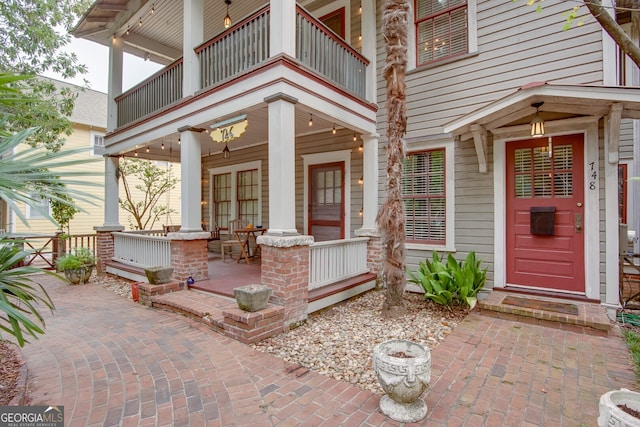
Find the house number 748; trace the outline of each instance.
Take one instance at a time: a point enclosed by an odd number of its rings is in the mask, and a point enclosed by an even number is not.
[[[591,162],[587,165],[589,165],[589,190],[596,190],[597,186],[597,177],[598,179],[597,171],[595,167],[595,162]]]

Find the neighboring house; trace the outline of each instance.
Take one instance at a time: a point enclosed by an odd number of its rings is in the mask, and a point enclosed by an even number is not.
[[[386,187],[385,43],[382,34],[382,0],[248,0],[232,2],[195,0],[143,2],[118,0],[94,3],[74,30],[74,35],[110,46],[109,130],[105,139],[107,204],[103,234],[120,229],[115,210],[110,210],[118,196],[115,173],[119,156],[143,156],[147,146],[154,156],[162,155],[161,144],[181,142],[182,186],[181,232],[172,237],[173,276],[182,281],[196,268],[196,280],[207,279],[206,265],[191,258],[187,269],[179,255],[192,247],[207,249],[200,223],[215,223],[224,230],[231,219],[242,218],[269,228],[262,238],[262,282],[273,287],[276,301],[285,304],[289,323],[305,317],[313,288],[380,269],[381,243],[375,220]],[[511,1],[455,1],[415,0],[411,17],[408,52],[407,90],[408,124],[406,139],[409,155],[404,172],[408,266],[413,268],[434,250],[457,253],[460,258],[473,249],[489,266],[488,288],[518,288],[601,302],[611,308],[618,304],[618,209],[633,229],[639,229],[637,188],[627,182],[625,198],[618,207],[618,168],[629,176],[638,174],[638,154],[640,99],[638,84],[638,70],[624,61],[615,45],[589,16],[582,27],[562,32],[565,1],[546,1],[541,14]],[[123,94],[121,84],[123,51],[166,64],[166,68]],[[638,39],[637,12],[618,14],[634,38]],[[530,125],[538,113],[545,126],[544,138],[531,138]],[[227,29],[222,20],[226,13],[233,21]],[[539,220],[532,233],[530,217]]]
[[[62,149],[87,147],[86,153],[76,154],[77,157],[95,161],[81,165],[73,166],[73,171],[90,170],[96,171],[96,176],[86,178],[99,185],[99,187],[83,187],[78,189],[86,192],[96,194],[99,198],[90,203],[78,201],[78,205],[83,211],[76,214],[69,224],[70,233],[74,235],[85,234],[95,234],[95,225],[101,225],[105,207],[103,202],[104,164],[101,153],[95,153],[104,146],[104,137],[106,132],[107,112],[107,94],[92,90],[86,89],[56,80],[55,85],[69,87],[78,93],[73,112],[69,118],[73,125],[72,134],[68,136]],[[7,225],[7,232],[25,234],[40,234],[51,235],[58,229],[52,222],[31,206],[25,205],[23,211],[29,223],[25,224],[11,211]],[[163,221],[179,222],[179,215],[180,197],[179,188],[176,188],[166,200],[162,200],[163,205],[169,203],[176,212],[169,218],[161,218],[160,223],[156,223],[154,228],[161,229]],[[120,211],[118,220],[129,228],[129,219],[126,212]],[[46,209],[49,205],[48,200],[42,200],[42,206]],[[179,164],[174,166],[178,177],[180,173]],[[164,167],[168,167],[167,162],[163,161],[159,164]],[[136,196],[141,197],[140,193],[136,191]],[[25,145],[24,149],[30,148]]]

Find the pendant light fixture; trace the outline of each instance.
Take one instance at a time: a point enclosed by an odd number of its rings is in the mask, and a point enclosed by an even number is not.
[[[536,108],[536,113],[531,123],[531,137],[539,137],[544,136],[545,131],[544,128],[544,122],[541,118],[539,114],[539,109],[543,104],[543,102],[536,102],[531,104],[532,107]]]
[[[223,158],[225,159],[229,159],[230,157],[230,151],[227,144],[225,144],[225,147],[222,152],[223,154]]]
[[[229,7],[231,3],[231,0],[225,0],[225,4],[227,5],[227,13],[225,17],[224,18],[224,28],[226,29],[230,27],[232,23],[231,18],[229,14]]]

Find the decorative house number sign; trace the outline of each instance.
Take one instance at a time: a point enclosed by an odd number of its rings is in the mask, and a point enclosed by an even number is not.
[[[248,125],[248,121],[245,114],[223,121],[215,123],[210,126],[212,129],[209,136],[216,142],[221,143],[227,143],[240,136],[244,133]]]

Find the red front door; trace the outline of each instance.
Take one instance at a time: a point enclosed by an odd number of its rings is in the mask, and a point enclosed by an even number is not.
[[[547,138],[539,138],[508,143],[506,151],[507,159],[506,208],[507,271],[507,284],[536,288],[581,293],[585,293],[584,260],[584,237],[583,134]]]
[[[309,166],[309,174],[311,178],[309,182],[309,208],[308,222],[309,234],[314,236],[314,241],[323,241],[344,239],[344,162],[313,165]]]

